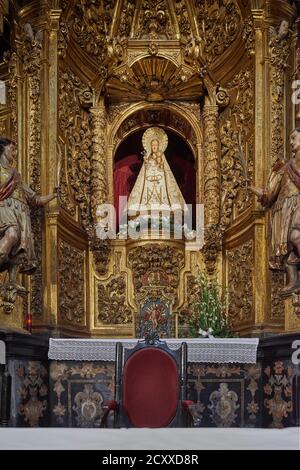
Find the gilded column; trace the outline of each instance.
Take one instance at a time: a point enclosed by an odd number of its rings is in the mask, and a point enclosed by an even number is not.
[[[108,188],[107,161],[106,131],[107,123],[107,115],[103,98],[101,98],[97,104],[89,110],[92,116],[93,130],[93,138],[92,136],[93,145],[91,163],[91,207],[92,221],[94,226],[90,237],[90,247],[93,252],[95,269],[98,275],[102,275],[106,273],[110,255],[110,240],[101,240],[97,238],[95,225],[101,221],[101,217],[96,213],[99,206],[108,202]]]
[[[52,192],[53,188],[57,186],[57,169],[59,164],[57,151],[58,131],[58,41],[59,21],[62,10],[54,9],[49,9],[47,29],[45,32],[45,44],[43,50],[42,79],[43,83],[43,111],[42,150],[41,172],[42,178],[42,193],[45,194]],[[46,214],[45,227],[44,260],[45,271],[43,272],[44,288],[44,317],[47,325],[51,327],[56,327],[58,320],[58,251],[57,247],[58,241],[58,219],[59,213],[57,200],[53,200],[50,204]]]
[[[98,104],[90,109],[92,115],[93,127],[93,147],[91,163],[91,200],[92,218],[95,224],[97,221],[96,211],[98,206],[107,202],[108,196],[107,177],[106,154],[106,141],[105,137],[107,121],[106,111],[103,98]]]
[[[268,64],[266,56],[267,46],[267,37],[266,33],[267,27],[265,23],[265,12],[261,9],[252,10],[254,30],[255,54],[254,58],[255,64],[255,139],[254,162],[254,173],[253,178],[256,186],[263,187],[265,183],[264,175],[266,170],[266,157],[269,153],[270,143],[267,138],[267,130],[269,126],[269,119],[268,108],[270,104],[268,94],[268,89],[266,85],[268,78]],[[253,286],[253,302],[252,306],[253,312],[254,331],[262,328],[267,316],[267,298],[270,294],[268,264],[267,255],[265,218],[260,203],[254,198],[255,209],[256,207],[253,234],[253,261],[254,265]]]
[[[219,109],[217,105],[205,104],[203,112],[204,132],[204,188],[205,210],[205,225],[207,226],[214,225],[219,223],[220,197],[220,177],[219,158],[218,123]]]
[[[202,251],[208,275],[214,275],[217,270],[217,262],[222,246],[222,232],[220,224],[220,174],[219,151],[218,123],[219,111],[219,106],[206,103],[203,111],[204,133],[204,217],[205,231],[204,236],[205,242]]]

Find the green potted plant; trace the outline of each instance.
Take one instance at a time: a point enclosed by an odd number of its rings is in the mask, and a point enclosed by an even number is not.
[[[194,291],[190,307],[189,315],[187,317],[188,331],[189,337],[234,337],[235,335],[231,328],[226,312],[228,305],[228,292],[222,293],[222,286],[219,285],[215,279],[209,280],[204,273],[199,273],[196,277],[194,287]]]

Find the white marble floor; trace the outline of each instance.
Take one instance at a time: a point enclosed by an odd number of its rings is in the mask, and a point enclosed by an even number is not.
[[[0,428],[0,450],[139,450],[224,450],[300,450],[300,428],[272,429],[228,428],[224,429],[207,428],[171,429],[87,429],[62,428]]]

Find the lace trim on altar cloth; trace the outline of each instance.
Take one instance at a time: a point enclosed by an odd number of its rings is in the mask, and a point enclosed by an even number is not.
[[[259,338],[225,339],[215,339],[163,339],[171,349],[178,349],[183,341],[187,342],[188,350],[188,362],[201,363],[256,363],[257,350]],[[125,348],[134,348],[139,340],[135,339],[126,340],[114,339],[50,339],[48,358],[54,360],[71,361],[106,361],[113,362],[115,359],[115,348],[117,342],[121,342]]]

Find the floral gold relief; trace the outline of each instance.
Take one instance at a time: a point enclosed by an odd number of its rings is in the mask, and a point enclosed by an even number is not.
[[[98,323],[107,325],[112,324],[125,324],[132,323],[132,312],[126,305],[126,279],[124,275],[120,275],[107,282],[109,283],[105,286],[101,283],[98,284]]]
[[[84,286],[85,280],[84,273],[85,261],[84,252],[70,245],[61,239],[59,245],[59,298],[60,318],[63,323],[78,325],[86,325],[85,310],[85,299]]]
[[[228,277],[229,299],[229,316],[233,325],[236,329],[240,325],[247,324],[253,320],[253,242],[250,240],[244,244],[227,252],[228,262]]]
[[[284,283],[284,274],[270,271],[267,264],[269,237],[268,216],[249,189],[253,186],[263,187],[272,165],[279,159],[290,159],[288,141],[296,112],[293,108],[291,82],[296,59],[295,6],[290,2],[247,2],[243,0],[56,0],[43,3],[41,9],[37,2],[16,2],[11,12],[11,28],[0,67],[0,79],[5,85],[6,103],[0,105],[0,134],[16,141],[16,169],[40,196],[57,190],[57,200],[52,200],[47,209],[38,208],[31,211],[31,223],[38,265],[35,274],[27,280],[20,276],[20,282],[29,291],[28,298],[17,301],[13,312],[5,312],[2,304],[0,315],[7,327],[23,328],[26,314],[33,314],[33,329],[88,337],[133,336],[139,331],[139,320],[155,324],[155,311],[168,312],[165,316],[177,326],[169,330],[178,335],[177,314],[184,334],[184,316],[193,301],[193,282],[199,270],[229,289],[231,305],[228,313],[236,331],[243,335],[264,332],[296,331],[299,326],[299,293],[284,299],[278,294]],[[142,165],[144,160],[142,136],[150,128],[157,128],[169,137],[165,157],[184,200],[189,197],[193,207],[202,205],[204,220],[203,247],[193,247],[185,240],[147,238],[139,240],[121,238],[99,239],[99,232],[106,219],[98,206],[116,203],[116,194],[124,194],[137,200],[150,189],[144,185]],[[257,419],[257,371],[244,370],[247,404],[243,409],[241,382],[229,382],[240,379],[241,371],[224,372],[210,369],[204,373],[219,383],[212,386],[200,378],[197,382],[199,399],[194,410],[195,421],[220,426],[232,426],[243,416],[251,426]],[[54,415],[58,423],[98,427],[102,403],[108,393],[103,376],[111,373],[97,371],[97,384],[69,368],[63,380],[55,380],[57,398]],[[28,424],[40,422],[46,409],[40,394],[36,408],[24,402],[22,415]],[[264,405],[278,426],[281,418],[272,416],[273,401],[281,402],[280,392]],[[83,384],[71,384],[73,375]],[[123,163],[135,157],[137,164]],[[203,394],[210,407],[203,407]]]

